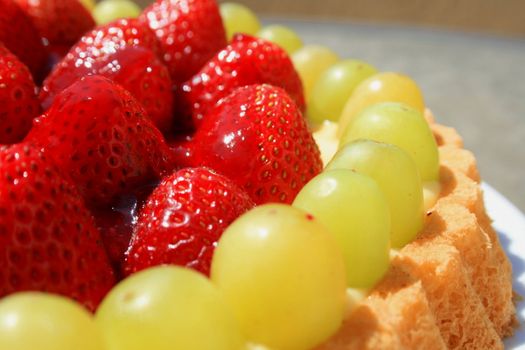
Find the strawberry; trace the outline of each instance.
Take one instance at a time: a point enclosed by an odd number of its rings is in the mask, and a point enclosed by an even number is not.
[[[291,203],[300,189],[313,177],[322,170],[322,164],[317,146],[301,113],[294,102],[283,89],[268,85],[252,85],[236,89],[207,114],[193,138],[186,144],[188,157],[184,159],[188,166],[207,166],[228,177],[247,191],[255,203],[278,202]]]
[[[31,128],[33,118],[37,117],[40,111],[40,107],[36,92],[36,87],[34,83],[30,72],[26,66],[21,62],[0,43],[0,143],[5,144],[9,144],[21,141]]]
[[[138,46],[147,48],[158,54],[159,50],[157,41],[153,32],[146,26],[140,23],[135,19],[122,19],[96,28],[85,35],[72,47],[64,58],[57,64],[52,72],[43,84],[40,96],[44,109],[49,108],[56,94],[60,92],[77,80],[80,77],[93,74],[93,64],[100,65],[99,61],[105,60],[108,55],[116,52],[117,50],[132,46]]]
[[[148,115],[159,129],[167,132],[170,128],[173,115],[173,96],[171,88],[171,80],[166,66],[156,57],[155,53],[148,48],[140,46],[125,46],[116,48],[108,54],[99,56],[92,60],[83,60],[84,64],[78,64],[82,59],[83,51],[75,50],[62,61],[45,80],[41,96],[46,106],[53,100],[56,95],[80,78],[87,75],[100,75],[108,78],[118,83],[125,88],[142,104]]]
[[[37,149],[25,144],[19,144],[0,149],[0,297],[19,291],[36,290],[62,294],[77,300],[93,311],[115,282],[114,276],[104,249],[100,242],[100,235],[94,224],[93,218],[78,195],[75,187],[61,176],[61,171],[50,162],[49,158]]]
[[[47,56],[46,50],[41,41],[38,32],[29,16],[16,4],[14,0],[0,0],[0,42],[22,61],[23,63],[27,65],[37,82],[41,77],[46,64]]]
[[[182,112],[186,120],[189,113],[192,117],[193,124],[198,128],[202,120],[218,101],[231,93],[235,88],[247,85],[265,83],[281,87],[290,95],[300,109],[304,110],[305,105],[301,80],[286,52],[277,45],[263,39],[259,39],[246,35],[236,35],[231,44],[217,54],[191,79],[183,85],[179,92],[179,96]]]
[[[50,45],[63,45],[70,46],[80,39],[83,34],[92,29],[95,25],[95,21],[89,12],[81,2],[77,0],[15,0],[20,6],[31,18],[41,37]]]
[[[156,34],[160,44],[163,58],[169,69],[173,81],[178,84],[189,78],[199,70],[212,56],[226,45],[226,36],[217,4],[214,0],[158,0],[144,10],[139,19],[144,23],[148,24]]]
[[[125,89],[105,78],[98,76],[87,76],[76,82],[57,96],[49,110],[42,116],[36,119],[33,128],[26,138],[27,141],[38,145],[53,157],[62,171],[70,176],[78,186],[82,195],[91,207],[108,205],[120,194],[127,193],[136,186],[161,177],[164,172],[172,169],[169,150],[161,134],[147,117],[141,105]]]
[[[130,244],[125,261],[125,273],[130,274],[154,265],[165,264],[173,264],[187,266],[208,275],[210,270],[210,264],[214,249],[218,240],[227,226],[239,216],[255,205],[246,193],[225,177],[205,168],[185,168],[164,179],[151,195],[140,213],[135,233]]]

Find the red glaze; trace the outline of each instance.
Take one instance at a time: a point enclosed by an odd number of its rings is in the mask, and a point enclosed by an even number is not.
[[[212,255],[217,242],[227,226],[239,216],[255,205],[246,193],[225,177],[205,168],[187,168],[179,171],[164,179],[151,195],[140,213],[135,233],[128,250],[125,265],[125,273],[130,274],[148,267],[161,264],[174,264],[190,267],[207,275],[209,274]]]
[[[36,87],[34,83],[30,72],[26,66],[21,62],[0,43],[0,144],[9,144],[21,141],[29,131],[32,125],[32,120],[40,114],[40,107],[36,92]]]
[[[75,83],[58,95],[50,109],[42,116],[36,119],[34,127],[26,138],[27,141],[38,145],[57,161],[59,168],[73,179],[79,188],[82,195],[90,206],[101,206],[108,205],[121,194],[129,193],[135,187],[159,178],[165,173],[173,168],[169,149],[161,134],[147,117],[141,105],[132,97],[130,93],[108,79],[98,76],[87,76]]]
[[[155,32],[160,43],[162,56],[170,71],[171,76],[175,84],[181,83],[197,72],[212,56],[226,45],[226,37],[218,7],[215,0],[157,0],[145,10],[139,18],[142,22],[147,24]]]
[[[41,41],[40,36],[31,19],[13,0],[0,0],[0,41],[28,67],[33,75],[34,79],[39,82],[42,77],[44,68],[45,68],[47,59],[47,52]]]
[[[61,171],[49,162],[49,158],[36,149],[24,144],[20,144],[0,149],[0,297],[19,291],[36,290],[61,294],[77,300],[93,311],[115,282],[113,272],[91,215],[84,205],[74,186],[61,177]]]
[[[80,1],[76,0],[15,0],[21,7],[31,18],[41,37],[47,42],[52,45],[62,45],[71,46],[85,33],[95,27],[95,22],[90,13]]]
[[[208,113],[191,141],[186,142],[188,156],[184,161],[191,166],[207,166],[228,177],[247,191],[255,203],[278,202],[291,203],[300,189],[313,177],[323,169],[319,151],[304,119],[294,102],[283,89],[267,85],[252,85],[236,89]],[[184,159],[183,152],[179,152],[179,159]]]
[[[45,81],[41,96],[46,106],[58,93],[69,86],[83,76],[92,75],[100,75],[108,78],[118,83],[130,92],[142,105],[150,118],[159,129],[165,132],[169,131],[173,115],[173,97],[171,80],[167,68],[157,57],[153,51],[148,48],[140,46],[125,46],[119,47],[105,55],[99,56],[91,60],[82,60],[83,51],[73,49],[71,54],[64,58]]]
[[[115,270],[120,276],[123,268],[125,253],[129,245],[132,234],[138,219],[138,212],[143,206],[148,197],[154,189],[158,186],[158,182],[153,182],[146,185],[134,189],[132,193],[122,195],[112,203],[111,208],[95,208],[93,211],[97,225],[102,235],[102,238],[110,259]]]
[[[301,80],[286,52],[276,44],[246,35],[236,35],[231,44],[217,54],[190,80],[183,85],[179,94],[180,103],[183,109],[182,114],[192,116],[193,124],[198,128],[203,119],[219,100],[229,95],[236,88],[248,85],[266,83],[283,88],[292,98],[300,109],[304,110],[305,105]]]

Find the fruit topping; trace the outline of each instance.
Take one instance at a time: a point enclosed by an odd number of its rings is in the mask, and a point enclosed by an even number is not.
[[[228,177],[245,190],[257,204],[272,202],[291,203],[302,186],[323,169],[318,149],[304,119],[292,99],[282,89],[268,85],[251,85],[235,90],[211,111],[204,120],[188,145],[191,154],[187,161],[189,166],[207,166]]]
[[[320,123],[324,120],[338,121],[340,117],[346,102],[352,96],[355,89],[362,81],[376,73],[377,71],[374,67],[364,62],[357,60],[344,60],[335,64],[322,73],[313,88],[308,113],[309,119],[315,123]]]
[[[226,45],[226,36],[217,4],[214,0],[158,0],[144,10],[139,19],[146,24],[155,32],[160,43],[162,56],[169,69],[172,78],[175,84],[184,82],[194,74],[212,57]]]
[[[103,54],[90,44],[86,45],[93,37],[103,36],[108,32],[108,28],[121,28],[125,31],[135,27],[138,22],[131,20],[122,20],[104,27],[99,28],[92,32],[73,48],[70,52],[55,68],[44,82],[43,89],[40,95],[44,106],[49,106],[55,96],[83,76],[92,75],[100,75],[115,81],[130,92],[142,105],[150,118],[161,131],[168,132],[171,126],[173,114],[173,104],[172,85],[167,68],[150,48],[133,43],[120,46],[108,47],[116,43],[108,44],[101,44],[107,53]],[[150,32],[145,27],[142,31]]]
[[[212,263],[211,279],[218,287],[232,307],[240,323],[242,332],[252,341],[277,349],[309,349],[320,343],[332,334],[341,324],[345,310],[345,296],[346,282],[342,254],[333,236],[317,218],[299,209],[284,204],[270,204],[257,207],[243,215],[228,227],[219,241]]]
[[[41,37],[47,45],[54,46],[71,46],[85,33],[90,30],[95,26],[94,20],[87,8],[78,0],[15,0],[21,7],[31,18]]]
[[[439,156],[435,139],[429,126],[421,112],[401,103],[386,102],[372,105],[357,115],[355,119],[343,133],[339,147],[358,139],[368,139],[393,144],[404,150],[412,156],[418,168],[422,181],[435,181],[439,179]]]
[[[397,102],[405,104],[423,113],[425,106],[422,93],[417,84],[409,77],[402,74],[386,72],[376,74],[361,82],[354,90],[352,94],[344,106],[340,119],[340,135],[353,121],[360,112],[367,107],[380,102]]]
[[[126,90],[109,80],[99,76],[86,76],[56,96],[55,100],[47,112],[37,120],[26,140],[39,146],[51,157],[56,160],[61,171],[72,178],[89,205],[102,206],[110,204],[119,194],[128,193],[138,186],[159,178],[175,166],[170,159],[170,152],[161,134],[147,117],[143,108]]]
[[[17,144],[0,150],[0,247],[0,297],[17,291],[36,290],[58,293],[76,299],[91,310],[95,308],[114,283],[114,277],[105,251],[100,241],[100,235],[91,216],[73,185],[62,177],[63,170],[56,168],[51,161],[53,157],[25,144]]]
[[[346,145],[336,154],[331,162],[327,165],[326,169],[348,169],[369,176],[374,179],[385,196],[390,214],[391,228],[391,240],[393,248],[401,248],[406,244],[412,241],[423,226],[424,211],[423,206],[423,189],[417,165],[408,153],[393,145],[367,140],[359,140]]]
[[[287,27],[280,25],[270,25],[261,29],[255,36],[265,39],[274,43],[278,45],[286,51],[290,55],[301,48],[303,45],[301,38],[291,29]]]
[[[162,131],[169,129],[172,117],[173,99],[171,91],[171,83],[167,69],[160,59],[156,56],[159,52],[158,44],[154,33],[146,26],[134,19],[122,19],[97,28],[83,36],[80,40],[56,66],[44,82],[40,94],[40,98],[45,109],[49,108],[55,96],[83,76],[98,74],[111,79],[120,84],[134,95],[143,105],[149,116]]]
[[[97,24],[101,25],[109,23],[118,19],[124,18],[126,19],[135,18],[139,16],[141,12],[140,7],[134,2],[130,0],[103,0],[96,5],[93,10],[93,16]]]
[[[184,115],[191,115],[194,126],[198,128],[203,120],[220,100],[230,94],[236,88],[252,84],[269,84],[283,88],[294,100],[300,110],[304,110],[305,106],[301,81],[291,61],[285,51],[275,44],[265,40],[256,38],[246,35],[236,35],[231,43],[208,62],[196,75],[183,85],[179,93]],[[183,125],[187,125],[187,120],[183,119]]]
[[[25,292],[7,297],[0,301],[0,349],[33,350],[99,350],[103,349],[101,333],[97,328],[91,314],[70,299],[55,295],[36,292]]]
[[[30,72],[26,66],[14,55],[0,43],[0,144],[11,144],[21,141],[29,131],[32,125],[32,120],[40,114],[40,105],[36,93],[36,87]]]
[[[312,90],[314,86],[323,73],[325,71],[339,60],[339,56],[335,52],[328,48],[320,45],[306,45],[292,54],[291,59],[292,57],[293,64],[301,79],[304,91],[304,95],[307,102],[311,100]]]
[[[41,41],[40,36],[31,19],[17,4],[14,0],[0,0],[0,40],[6,48],[19,58],[30,70],[35,80],[38,81],[44,77],[42,75],[45,68],[47,57],[47,52]]]
[[[139,272],[119,283],[107,296],[96,313],[95,321],[101,331],[106,348],[112,350],[141,350],[148,349],[163,350],[186,349],[202,349],[227,350],[242,349],[245,341],[237,321],[223,296],[211,282],[201,274],[194,271],[173,266],[160,266]]]
[[[307,183],[297,196],[293,205],[313,215],[326,227],[336,240],[343,254],[346,271],[346,279],[349,287],[360,288],[371,288],[381,279],[388,269],[389,265],[390,235],[390,214],[386,198],[380,188],[373,179],[346,169],[338,169],[323,172]]]
[[[150,196],[140,213],[132,241],[128,250],[125,265],[125,273],[130,274],[153,265],[166,264],[175,264],[190,267],[208,275],[214,248],[224,229],[240,215],[255,206],[249,196],[229,179],[206,168],[188,168],[180,170],[165,178]]]
[[[261,26],[256,14],[250,9],[242,4],[231,2],[226,2],[221,4],[220,5],[220,12],[225,29],[228,41],[232,39],[235,34],[240,33],[255,35],[260,30]]]

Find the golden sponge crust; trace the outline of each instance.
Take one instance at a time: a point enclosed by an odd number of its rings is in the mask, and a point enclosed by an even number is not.
[[[409,244],[393,257],[389,271],[383,279],[346,319],[337,333],[316,349],[320,350],[367,349],[503,349],[502,338],[512,334],[515,317],[515,310],[512,300],[512,285],[511,266],[485,211],[476,162],[471,152],[463,149],[463,141],[454,129],[434,123],[432,115],[426,114],[438,144],[441,164],[440,179],[442,187],[439,200],[427,215],[425,226],[414,242]]]

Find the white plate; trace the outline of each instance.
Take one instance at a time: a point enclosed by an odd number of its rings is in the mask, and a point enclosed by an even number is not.
[[[499,234],[501,243],[511,261],[513,269],[513,285],[515,292],[524,297],[525,297],[525,216],[510,202],[502,195],[493,188],[487,184],[483,182],[482,187],[484,191],[485,203],[488,214],[494,220],[493,225]],[[514,336],[505,341],[505,348],[515,350],[525,350],[525,301],[521,300],[517,305],[517,310],[520,326],[516,330]]]

